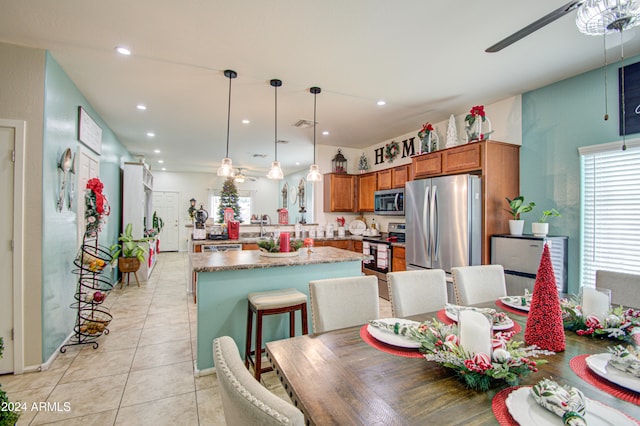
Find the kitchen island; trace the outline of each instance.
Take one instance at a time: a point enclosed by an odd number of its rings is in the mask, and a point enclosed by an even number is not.
[[[190,254],[190,259],[193,270],[197,275],[197,350],[196,369],[201,372],[213,367],[212,342],[214,338],[227,335],[232,337],[240,349],[241,355],[244,359],[247,312],[247,294],[251,292],[294,288],[308,295],[308,284],[311,280],[361,275],[361,261],[372,257],[370,256],[333,247],[314,247],[311,253],[307,253],[305,248],[297,257],[266,257],[260,255],[260,251],[250,250]],[[288,315],[275,315],[263,318],[263,341],[277,340],[288,337]],[[300,335],[301,321],[296,313],[296,333]],[[308,310],[309,332],[312,332],[310,306]]]

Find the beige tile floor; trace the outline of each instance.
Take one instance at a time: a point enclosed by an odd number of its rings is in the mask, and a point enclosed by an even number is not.
[[[67,425],[225,425],[224,417],[215,374],[194,378],[193,363],[196,351],[196,310],[191,297],[185,293],[188,262],[187,253],[161,253],[149,281],[136,287],[135,282],[123,289],[114,289],[105,301],[113,316],[109,334],[100,337],[98,350],[90,346],[72,346],[64,354],[60,354],[47,371],[18,375],[0,375],[0,383],[12,401],[26,402],[27,410],[20,417],[18,425],[62,424]],[[288,400],[286,393],[273,373],[262,375],[263,384],[284,399]],[[390,304],[381,298],[381,317],[391,317]],[[34,403],[47,402],[50,408],[58,406],[58,410],[31,410]]]

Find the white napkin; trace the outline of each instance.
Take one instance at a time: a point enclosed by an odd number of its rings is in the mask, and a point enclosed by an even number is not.
[[[552,380],[545,378],[532,387],[530,392],[535,401],[540,405],[548,410],[561,417],[565,425],[578,426],[586,426],[587,424],[584,418],[586,411],[584,396],[580,390],[574,387],[562,386]]]
[[[621,345],[616,346],[608,349],[612,356],[608,363],[608,364],[617,369],[632,375],[636,377],[640,377],[640,352],[636,350],[631,346],[625,347]]]

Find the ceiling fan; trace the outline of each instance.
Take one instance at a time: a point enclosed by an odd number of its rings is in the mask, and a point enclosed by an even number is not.
[[[234,168],[233,179],[234,177],[234,182],[241,183],[248,179],[252,181],[256,181],[256,178],[251,176],[247,176],[242,173],[242,168],[238,168],[236,171]]]
[[[494,53],[499,51],[573,11],[578,9],[578,16],[576,20],[576,24],[582,33],[593,35],[600,35],[629,28],[639,24],[640,6],[638,0],[575,0],[569,2],[486,49],[485,52]]]

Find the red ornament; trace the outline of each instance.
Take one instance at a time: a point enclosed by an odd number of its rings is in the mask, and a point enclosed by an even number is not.
[[[549,250],[548,246],[545,244],[537,274],[530,309],[527,320],[524,337],[527,345],[535,345],[544,350],[560,352],[565,350],[565,338],[561,307]]]

